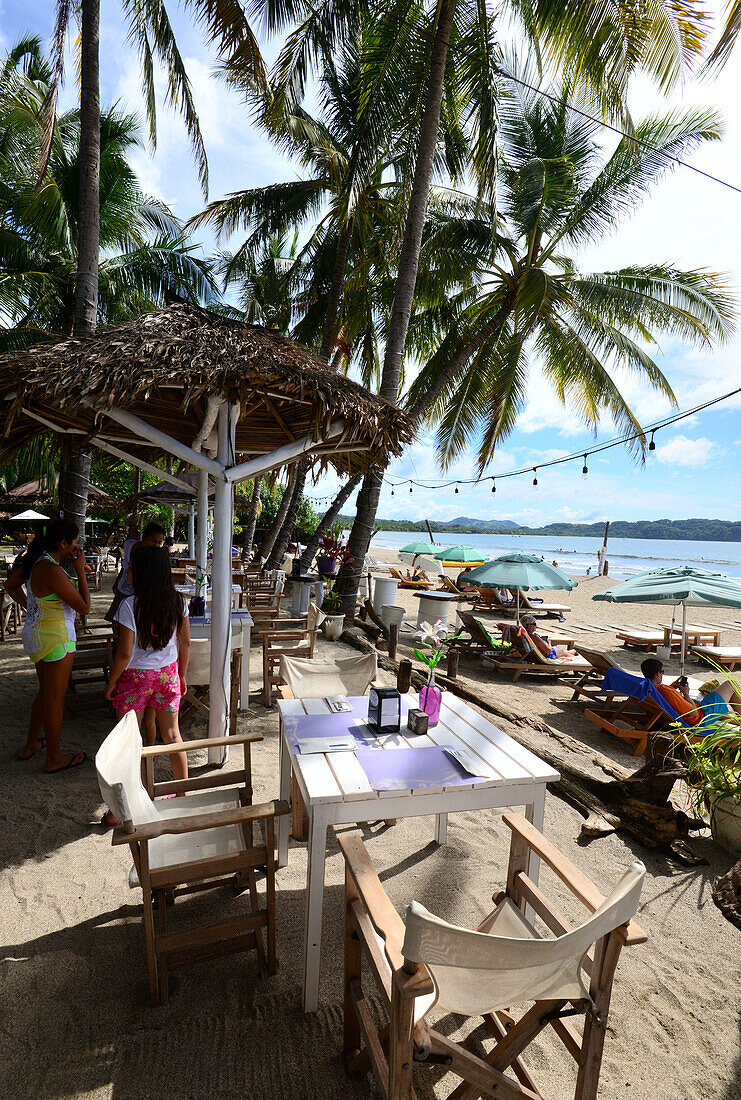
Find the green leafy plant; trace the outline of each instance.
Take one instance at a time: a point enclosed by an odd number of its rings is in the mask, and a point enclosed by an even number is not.
[[[715,827],[715,815],[718,804],[727,798],[741,799],[741,715],[731,708],[728,713],[705,718],[702,724],[702,735],[698,737],[698,726],[690,729],[677,723],[673,727],[676,732],[675,745],[681,746],[688,770],[686,783],[691,807],[697,815],[709,813],[711,828]],[[741,695],[741,684],[729,676],[737,695]],[[717,670],[725,676],[722,669]]]
[[[342,610],[342,600],[340,594],[332,590],[326,593],[323,600],[321,609],[327,614],[332,615],[340,614]]]

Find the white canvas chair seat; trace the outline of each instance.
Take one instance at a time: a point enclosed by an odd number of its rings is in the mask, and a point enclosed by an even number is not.
[[[323,698],[329,695],[344,694],[348,696],[363,696],[377,675],[377,656],[374,652],[356,657],[339,658],[334,661],[319,659],[299,659],[284,655],[281,657],[280,670],[281,678],[286,684],[295,698]]]
[[[474,932],[439,919],[415,902],[408,906],[405,925],[389,899],[359,834],[345,834],[338,838],[345,862],[345,1010],[343,1048],[348,1072],[357,1077],[371,1071],[383,1100],[414,1100],[416,1075],[424,1074],[426,1066],[445,1066],[462,1081],[449,1095],[457,1100],[499,1096],[506,1100],[543,1100],[547,1091],[535,1081],[522,1056],[527,1046],[547,1031],[561,1041],[577,1065],[574,1100],[596,1100],[614,976],[622,947],[644,942],[647,936],[633,923],[646,868],[634,861],[607,898],[520,814],[505,813],[502,820],[512,832],[506,890],[495,896],[495,908]],[[572,928],[528,874],[532,855],[550,867],[589,912],[586,920]],[[480,1029],[463,1028],[477,1040],[475,1048],[430,1025],[424,1018],[434,1006],[465,1017],[482,1016],[493,1045],[482,1046]],[[363,978],[368,971],[375,977],[384,1007],[377,1018],[370,1012]],[[547,931],[542,936],[523,911],[530,904]],[[577,1030],[566,1017],[583,1015],[583,1029]],[[512,1009],[524,1005],[516,1019]]]
[[[579,1000],[591,997],[583,979],[581,964],[586,952],[595,942],[632,918],[636,913],[646,867],[638,861],[634,861],[609,896],[591,918],[574,930],[554,939],[543,939],[510,898],[504,898],[478,931],[473,931],[450,924],[433,915],[415,901],[408,906],[403,953],[406,959],[425,965],[436,987],[436,1000],[432,1004],[460,1014],[481,1015],[530,1000],[549,999]]]
[[[149,790],[142,780],[142,758],[149,766],[155,756],[172,753],[173,745],[143,747],[135,713],[131,710],[121,719],[103,743],[95,758],[101,796],[122,824],[113,831],[113,845],[129,843],[134,866],[128,880],[132,887],[141,886],[150,993],[153,1004],[167,1002],[169,970],[192,960],[256,949],[262,975],[274,973],[277,966],[275,943],[275,815],[289,812],[285,802],[251,806],[250,742],[262,739],[259,734],[234,735],[186,742],[179,751],[193,751],[221,744],[242,745],[244,752],[244,771],[155,784],[151,770],[146,771]],[[247,891],[248,911],[223,921],[174,934],[168,932],[168,907],[177,897],[228,884]],[[264,872],[266,883],[264,896],[257,889],[256,871]],[[265,843],[255,844],[254,826],[260,825]],[[154,797],[159,793],[186,795],[167,799]],[[240,786],[227,786],[236,779]]]

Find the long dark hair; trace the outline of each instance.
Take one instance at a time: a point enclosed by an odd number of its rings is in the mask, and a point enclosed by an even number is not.
[[[130,559],[134,592],[134,615],[138,644],[143,649],[163,650],[167,645],[173,633],[180,630],[183,620],[183,598],[174,587],[169,557],[163,548],[143,545],[133,547]]]
[[[29,578],[33,566],[45,551],[55,551],[63,541],[71,543],[79,536],[79,528],[73,522],[63,519],[52,521],[46,528],[44,534],[36,534],[27,550],[21,559],[21,573],[24,580]]]

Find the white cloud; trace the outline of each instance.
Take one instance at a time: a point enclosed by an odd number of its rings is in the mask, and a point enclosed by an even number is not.
[[[712,441],[704,437],[692,439],[680,434],[665,443],[657,445],[656,452],[656,457],[658,461],[668,465],[675,465],[694,468],[701,468],[705,467],[718,456],[719,447]]]

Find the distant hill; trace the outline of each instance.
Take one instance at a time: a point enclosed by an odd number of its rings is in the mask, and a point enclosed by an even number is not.
[[[610,537],[659,540],[741,542],[741,523],[714,519],[692,518],[681,520],[664,519],[633,521],[616,520],[611,522]],[[605,521],[586,524],[552,523],[540,528],[522,527],[510,520],[487,521],[468,517],[459,517],[454,521],[432,523],[433,531],[461,534],[514,534],[527,536],[603,538]],[[425,520],[395,520],[377,519],[376,528],[386,531],[427,532]],[[339,517],[345,527],[349,527],[355,517],[346,515]]]

